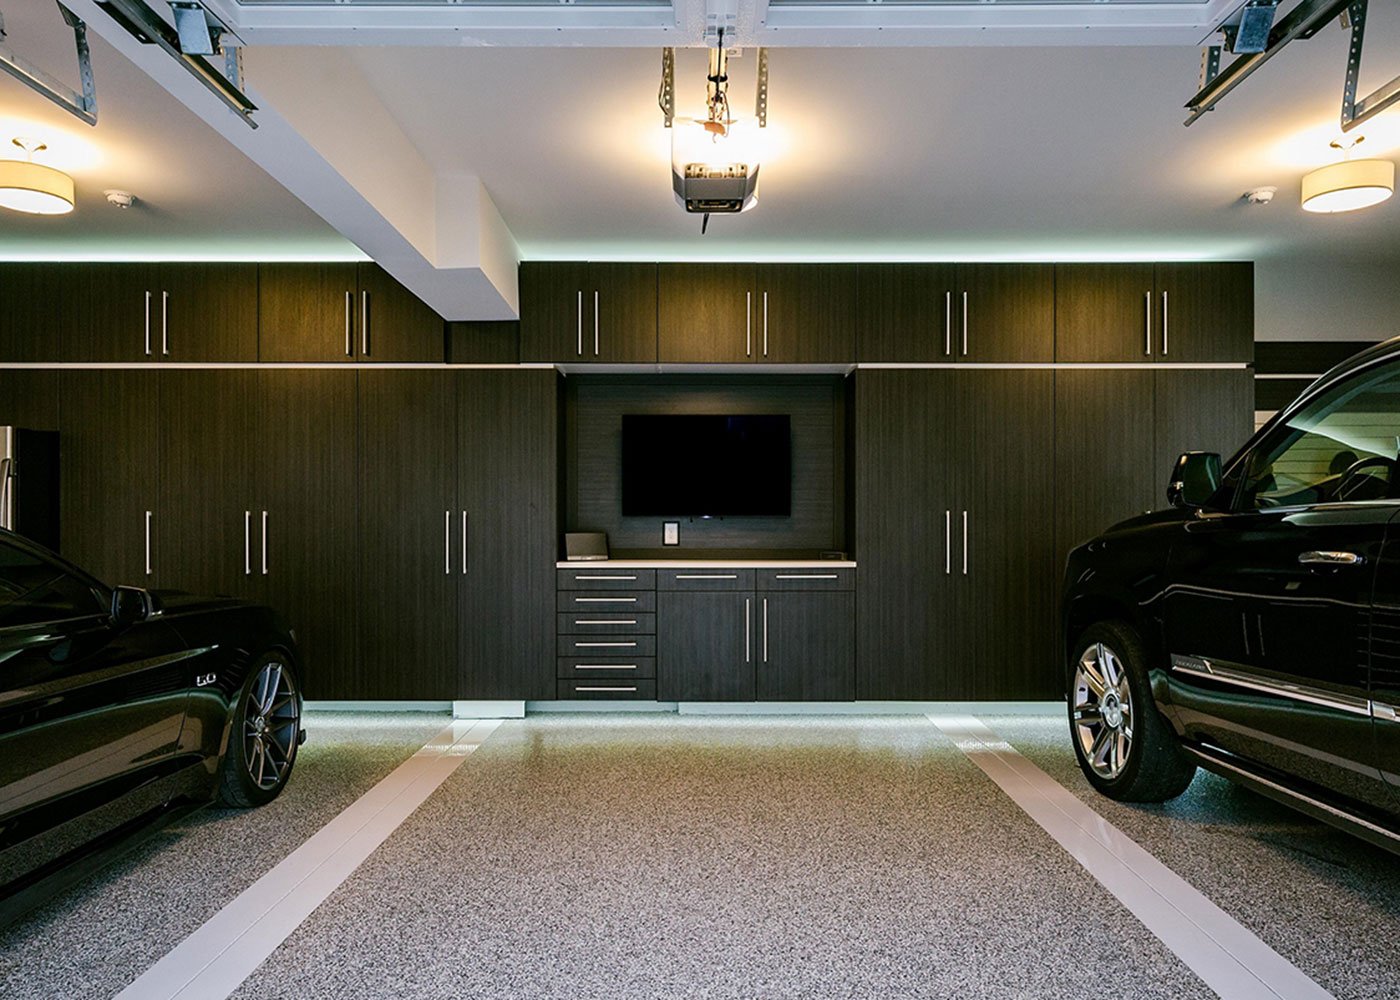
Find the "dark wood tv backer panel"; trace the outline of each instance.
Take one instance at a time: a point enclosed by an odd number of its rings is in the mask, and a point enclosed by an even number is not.
[[[575,376],[566,380],[566,530],[606,532],[614,556],[678,558],[699,553],[704,557],[814,556],[821,551],[846,548],[845,393],[842,376]],[[793,485],[791,517],[666,518],[621,516],[621,423],[623,414],[684,414],[786,414],[791,417]],[[662,547],[662,523],[667,520],[680,520],[680,545]]]

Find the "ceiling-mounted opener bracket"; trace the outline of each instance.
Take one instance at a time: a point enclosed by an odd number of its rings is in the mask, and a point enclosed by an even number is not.
[[[769,77],[768,51],[766,47],[759,47],[757,55],[757,71],[755,117],[760,128],[766,128],[768,113]]]
[[[1350,27],[1351,35],[1343,93],[1341,113],[1341,127],[1344,132],[1348,132],[1400,101],[1400,76],[1396,77],[1367,96],[1357,99],[1357,91],[1364,40],[1365,24],[1368,13],[1366,0],[1354,0],[1343,14],[1343,24]]]
[[[78,93],[45,71],[15,55],[7,45],[2,13],[0,13],[0,67],[29,87],[90,125],[96,125],[98,117],[96,93],[85,23],[60,3],[56,3],[65,21],[73,31],[82,93]]]
[[[665,46],[662,50],[662,78],[658,96],[658,103],[664,117],[664,125],[667,129],[672,127],[675,114],[675,61],[674,48]]]

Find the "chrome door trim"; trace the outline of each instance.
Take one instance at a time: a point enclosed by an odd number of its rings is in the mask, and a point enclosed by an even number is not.
[[[1371,714],[1372,718],[1378,721],[1386,721],[1394,723],[1400,722],[1400,708],[1381,702],[1371,701]]]
[[[1212,679],[1224,684],[1365,717],[1373,717],[1373,704],[1369,699],[1345,695],[1306,685],[1266,678],[1237,668],[1224,666],[1202,657],[1173,654],[1170,660],[1173,672]]]
[[[1331,550],[1314,550],[1300,553],[1296,560],[1302,565],[1353,566],[1364,564],[1365,558],[1359,554],[1345,551]]]

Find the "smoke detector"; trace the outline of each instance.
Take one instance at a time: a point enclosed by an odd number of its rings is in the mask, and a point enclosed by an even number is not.
[[[131,207],[136,200],[135,196],[128,192],[114,189],[103,191],[107,201],[112,205],[122,209],[127,209]]]
[[[1244,200],[1249,204],[1254,205],[1267,205],[1272,201],[1278,190],[1277,186],[1264,186],[1247,191],[1243,196]]]

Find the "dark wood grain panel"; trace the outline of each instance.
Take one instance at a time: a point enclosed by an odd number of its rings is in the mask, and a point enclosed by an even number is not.
[[[254,362],[258,360],[259,314],[258,266],[253,264],[215,263],[154,264],[149,277],[159,307],[164,310],[160,342],[160,359],[181,362]]]
[[[808,364],[853,364],[856,359],[855,335],[856,321],[856,265],[836,264],[763,264],[754,266],[755,312],[754,359],[771,363]]]
[[[1187,263],[1158,263],[1155,268],[1158,343],[1155,348],[1160,360],[1175,363],[1250,362],[1254,361],[1254,303],[1253,264],[1249,262],[1191,262]]]
[[[461,373],[429,370],[362,370],[358,372],[359,506],[359,554],[361,591],[358,656],[353,676],[347,680],[348,697],[367,699],[449,699],[457,697],[457,604],[460,567],[458,548],[456,380]]]
[[[858,361],[866,363],[930,363],[952,361],[955,271],[954,264],[861,264],[858,268],[857,347]]]
[[[82,265],[66,264],[0,263],[0,361],[26,362],[58,360],[63,357],[61,340],[66,333],[74,328],[78,314],[83,310],[83,296],[89,292],[89,283],[80,277],[86,273]]]
[[[589,565],[585,563],[576,568],[558,569],[556,579],[559,590],[612,591],[628,592],[654,589],[656,584],[656,569],[634,569],[610,568],[605,565]]]
[[[568,700],[657,700],[657,682],[652,679],[598,678],[584,679],[562,679],[557,682],[558,698]]]
[[[10,426],[40,430],[59,430],[59,375],[57,371],[24,369],[20,370],[0,370],[0,426]]]
[[[1165,489],[1176,460],[1184,451],[1214,451],[1226,461],[1253,435],[1253,407],[1254,389],[1252,373],[1247,370],[1160,370],[1154,373],[1155,401],[1155,443],[1153,469],[1157,490],[1155,498],[1157,506],[1165,505]]]
[[[266,362],[343,362],[355,359],[358,330],[358,277],[354,263],[280,263],[259,265],[259,359]]]
[[[622,656],[629,657],[643,656],[652,657],[657,655],[657,636],[648,634],[625,636],[588,636],[570,635],[558,636],[556,642],[557,656],[562,657],[582,657],[593,658]]]
[[[601,590],[595,591],[559,590],[556,600],[556,609],[560,612],[578,613],[592,611],[603,613],[638,612],[655,613],[655,590],[638,590],[627,592]]]
[[[754,362],[762,358],[755,340],[754,266],[750,264],[659,264],[658,269],[658,360],[663,363],[734,362]]]
[[[585,348],[583,360],[604,363],[651,363],[657,360],[657,266],[653,264],[621,263],[593,263],[588,266],[589,289],[596,297],[586,304],[586,314],[592,314],[594,330],[585,332]]]
[[[357,346],[358,360],[365,362],[390,363],[441,363],[445,361],[446,326],[442,317],[375,263],[360,263],[357,270],[359,291],[358,300],[360,328]]]
[[[792,592],[759,594],[757,619],[759,635],[757,643],[756,696],[759,701],[849,701],[855,698],[855,595],[849,592]]]
[[[567,530],[605,531],[613,553],[659,548],[663,518],[624,517],[621,512],[621,419],[624,414],[689,413],[789,414],[791,421],[793,482],[791,517],[736,517],[681,520],[680,545],[664,550],[669,558],[685,558],[686,552],[728,550],[817,551],[843,547],[842,522],[836,501],[838,454],[845,446],[844,429],[836,412],[841,380],[833,376],[662,376],[591,378],[576,375],[565,384],[572,398],[571,454],[568,463],[570,509],[567,513]]]
[[[1122,363],[1152,361],[1157,353],[1157,323],[1151,319],[1151,338],[1148,330],[1149,312],[1155,317],[1153,264],[1116,263],[1112,264],[1059,264],[1055,270],[1056,345],[1055,361],[1071,363]]]
[[[656,679],[656,660],[654,656],[620,656],[616,657],[559,657],[557,663],[557,677],[562,678],[637,678]]]
[[[1055,360],[1055,266],[1050,264],[1016,264],[990,263],[957,265],[957,290],[954,303],[958,318],[954,332],[954,350],[958,360],[983,363],[1011,362],[1028,363],[1048,363]]]
[[[657,681],[658,698],[669,701],[753,701],[755,696],[754,627],[756,597],[752,591],[709,592],[665,591],[658,594]]]
[[[134,263],[64,265],[65,274],[72,274],[70,287],[74,296],[72,311],[64,314],[65,325],[60,344],[64,360],[94,362],[160,361],[160,302],[159,289],[152,275],[154,265]]]
[[[519,271],[520,328],[520,358],[523,363],[584,361],[584,326],[587,321],[591,356],[591,289],[585,289],[589,283],[588,266],[585,262],[522,262]],[[586,290],[590,300],[585,307],[584,299]]]
[[[559,635],[616,635],[651,634],[655,632],[656,622],[654,613],[628,611],[590,611],[584,610],[556,614],[556,628]]]
[[[514,364],[520,362],[520,323],[515,321],[494,322],[455,322],[447,324],[447,363],[452,364]]]

